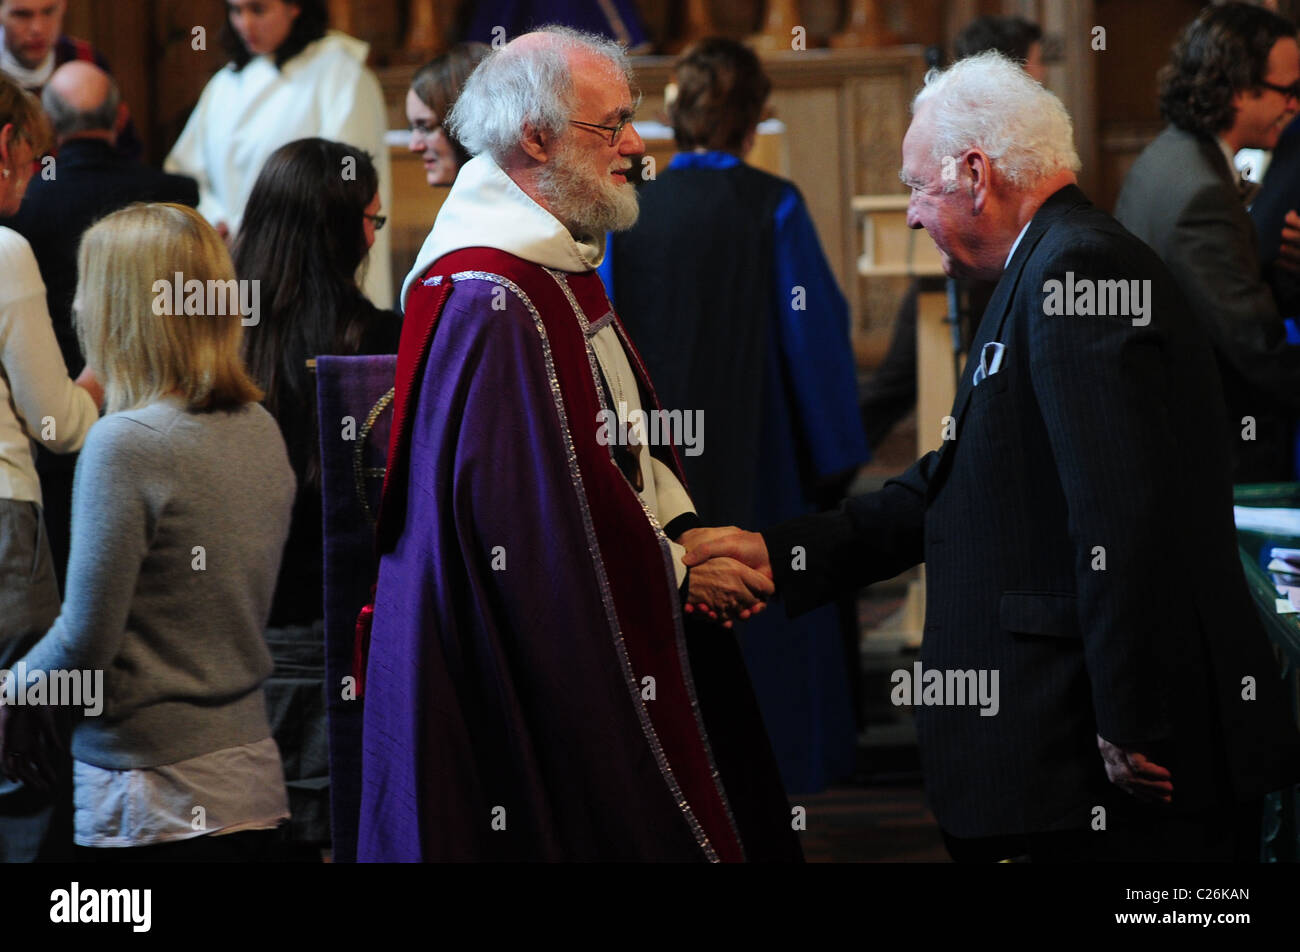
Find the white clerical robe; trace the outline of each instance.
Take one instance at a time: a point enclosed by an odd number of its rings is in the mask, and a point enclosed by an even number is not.
[[[392,185],[388,148],[384,141],[388,117],[381,88],[375,75],[365,67],[368,44],[333,30],[277,69],[272,55],[254,57],[238,72],[229,64],[211,79],[164,166],[167,171],[192,176],[199,182],[199,210],[210,223],[226,222],[233,236],[239,229],[248,197],[266,159],[278,148],[297,139],[319,137],[359,147],[371,155],[378,175],[382,213],[391,215]],[[364,291],[378,307],[393,306],[390,231],[381,229],[371,250]]]

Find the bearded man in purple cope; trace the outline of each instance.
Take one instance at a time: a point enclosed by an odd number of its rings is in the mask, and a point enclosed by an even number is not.
[[[699,525],[673,446],[611,441],[604,411],[659,410],[654,390],[596,275],[607,231],[630,228],[637,216],[634,159],[645,147],[630,122],[634,107],[626,54],[607,40],[552,26],[518,38],[490,55],[472,75],[447,121],[475,157],[463,167],[404,287],[405,322],[398,361],[393,434],[379,522],[380,567],[366,673],[359,860],[799,860],[792,816],[733,633],[683,606],[708,603],[726,624],[761,609],[771,581],[736,561],[721,558],[686,571],[683,555],[715,532]]]

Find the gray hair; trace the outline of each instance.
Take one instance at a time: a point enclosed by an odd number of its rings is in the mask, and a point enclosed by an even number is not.
[[[473,156],[486,151],[499,163],[519,144],[525,126],[559,138],[566,129],[572,106],[573,84],[568,55],[579,48],[603,58],[632,85],[631,66],[623,47],[606,38],[559,26],[546,26],[537,31],[556,39],[551,43],[519,46],[516,41],[490,53],[472,73],[445,122],[448,128]]]
[[[116,126],[121,98],[116,82],[109,76],[107,95],[98,108],[87,111],[80,111],[71,106],[57,93],[52,85],[46,85],[41,95],[42,106],[48,117],[56,137],[61,140],[69,136],[84,132],[112,131]]]
[[[940,164],[947,157],[957,157],[969,149],[979,147],[1014,188],[1025,190],[1062,171],[1076,172],[1082,167],[1074,145],[1072,119],[1059,99],[1025,72],[1021,65],[993,50],[960,60],[944,72],[933,68],[912,103],[913,114],[928,103],[933,157]],[[950,180],[944,189],[954,191],[958,183]]]

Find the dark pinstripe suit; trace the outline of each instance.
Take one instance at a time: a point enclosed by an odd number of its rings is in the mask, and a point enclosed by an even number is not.
[[[994,293],[970,353],[995,339],[1006,345],[1001,370],[973,388],[970,360],[955,401],[956,437],[876,493],[851,499],[839,510],[781,524],[764,532],[779,592],[793,614],[925,560],[928,574],[927,618],[921,656],[925,669],[997,669],[1001,710],[987,718],[974,706],[917,706],[916,712],[928,798],[944,830],[960,837],[976,837],[1086,828],[1094,806],[1113,803],[1118,791],[1107,782],[1095,734],[1121,745],[1142,746],[1173,774],[1174,811],[1189,812],[1234,798],[1246,800],[1300,778],[1300,741],[1284,707],[1277,670],[1247,590],[1236,553],[1222,393],[1209,341],[1158,257],[1070,186],[1054,194],[1036,214]],[[1080,278],[1150,280],[1154,301],[1146,327],[1126,317],[1045,316],[1044,284],[1069,272]],[[1258,700],[1241,700],[1243,677],[1257,680]],[[792,568],[794,546],[805,547],[806,569]]]

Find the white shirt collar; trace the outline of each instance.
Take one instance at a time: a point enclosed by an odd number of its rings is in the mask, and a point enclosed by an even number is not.
[[[33,89],[42,87],[47,83],[55,68],[55,54],[52,48],[43,62],[35,70],[24,67],[8,50],[4,45],[4,30],[0,27],[0,70],[9,75],[26,89]]]
[[[1022,229],[1012,246],[1004,264],[1004,270],[1009,267],[1012,258],[1033,219],[1031,218]]]
[[[439,258],[455,250],[472,247],[492,247],[553,270],[582,273],[595,270],[604,259],[605,235],[576,237],[548,211],[534,201],[485,152],[473,158],[462,167],[404,284],[401,300],[403,305],[413,283]]]

